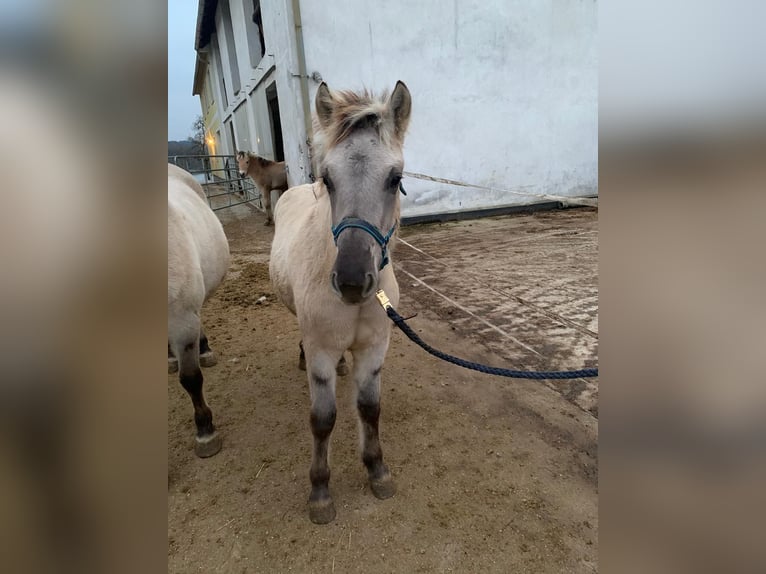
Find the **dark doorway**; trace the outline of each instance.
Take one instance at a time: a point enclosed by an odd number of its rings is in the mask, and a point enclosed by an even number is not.
[[[273,149],[275,161],[284,161],[284,153],[282,132],[278,100],[275,81],[266,90],[266,97],[268,106],[272,139],[274,149]]]

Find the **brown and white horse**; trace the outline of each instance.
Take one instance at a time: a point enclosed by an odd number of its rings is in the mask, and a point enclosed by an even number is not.
[[[236,156],[240,178],[250,176],[256,185],[262,198],[267,217],[265,225],[271,225],[273,221],[271,202],[271,190],[285,191],[287,187],[287,182],[285,162],[274,162],[249,152],[239,151]]]
[[[336,416],[336,368],[344,352],[350,349],[353,359],[353,377],[356,387],[363,460],[373,494],[381,500],[395,495],[395,485],[382,456],[378,428],[380,412],[380,375],[389,343],[391,323],[373,295],[381,287],[395,306],[400,296],[391,261],[389,242],[398,226],[400,209],[399,190],[403,167],[402,147],[411,111],[411,96],[406,86],[399,81],[390,96],[375,97],[368,93],[331,92],[324,82],[317,91],[314,148],[321,181],[292,188],[283,195],[275,209],[276,226],[270,261],[271,280],[280,300],[297,316],[302,335],[311,398],[310,421],[314,444],[310,475],[309,518],[316,523],[332,522],[336,513],[329,489],[328,447]]]
[[[203,303],[215,290],[222,281],[229,267],[229,251],[228,242],[220,222],[209,206],[201,186],[188,172],[169,164],[168,169],[168,349],[177,361],[181,384],[191,397],[197,431],[195,451],[199,457],[213,456],[221,449],[222,441],[212,422],[212,413],[204,398],[202,390],[203,378],[200,366],[202,353],[204,367],[213,364],[215,360],[202,329],[200,316]]]

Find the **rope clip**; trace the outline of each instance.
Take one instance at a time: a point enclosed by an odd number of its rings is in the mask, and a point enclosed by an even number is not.
[[[376,293],[376,297],[385,311],[392,307],[389,299],[383,290],[379,289]]]

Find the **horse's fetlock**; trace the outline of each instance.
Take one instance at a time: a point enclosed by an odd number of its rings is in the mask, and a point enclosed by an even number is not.
[[[312,495],[316,492],[320,495],[322,488],[320,487],[325,487],[325,491],[330,478],[330,471],[329,466],[322,466],[324,467],[311,468],[310,473],[310,477],[311,483],[314,488],[312,488]]]
[[[216,431],[213,422],[212,411],[207,407],[196,409],[194,416],[195,422],[198,432],[198,436],[203,436],[212,434]]]
[[[362,461],[372,477],[374,475],[377,479],[388,470],[382,462],[382,450],[378,447],[377,449],[365,450],[362,456]]]

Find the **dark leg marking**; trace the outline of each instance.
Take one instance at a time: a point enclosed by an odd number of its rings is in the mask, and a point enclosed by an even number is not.
[[[197,429],[197,433],[199,437],[212,434],[215,430],[212,420],[212,412],[206,403],[202,392],[203,382],[202,372],[198,370],[191,374],[181,374],[180,381],[183,387],[190,396],[194,407],[194,416]]]
[[[330,471],[328,463],[328,452],[329,438],[336,422],[336,410],[334,404],[328,411],[322,412],[312,409],[310,417],[310,421],[314,442],[314,448],[310,476],[312,487],[309,499],[309,513],[311,521],[318,524],[325,524],[330,522],[334,519],[336,514],[334,506],[329,490]],[[326,380],[319,379],[323,385],[328,384]]]
[[[198,369],[190,373],[181,372],[180,379],[181,384],[190,396],[194,409],[194,417],[197,430],[197,436],[195,447],[196,454],[202,458],[213,456],[221,449],[222,443],[220,436],[216,434],[211,410],[206,403],[202,392],[203,384],[202,372]]]
[[[389,469],[383,461],[383,455],[379,437],[380,399],[377,390],[380,382],[376,380],[380,372],[380,368],[376,368],[372,373],[368,383],[361,389],[357,398],[357,408],[362,425],[363,441],[362,459],[368,472],[371,490],[377,498],[385,499],[395,495],[395,485],[391,477]],[[377,389],[373,393],[365,392],[367,388]]]
[[[318,386],[321,387],[325,387],[329,382],[329,380],[325,378],[317,376],[312,376],[313,383]]]
[[[272,225],[273,221],[271,205],[271,191],[270,189],[265,193],[262,192],[263,202],[266,213],[267,218],[265,224],[267,226]]]

